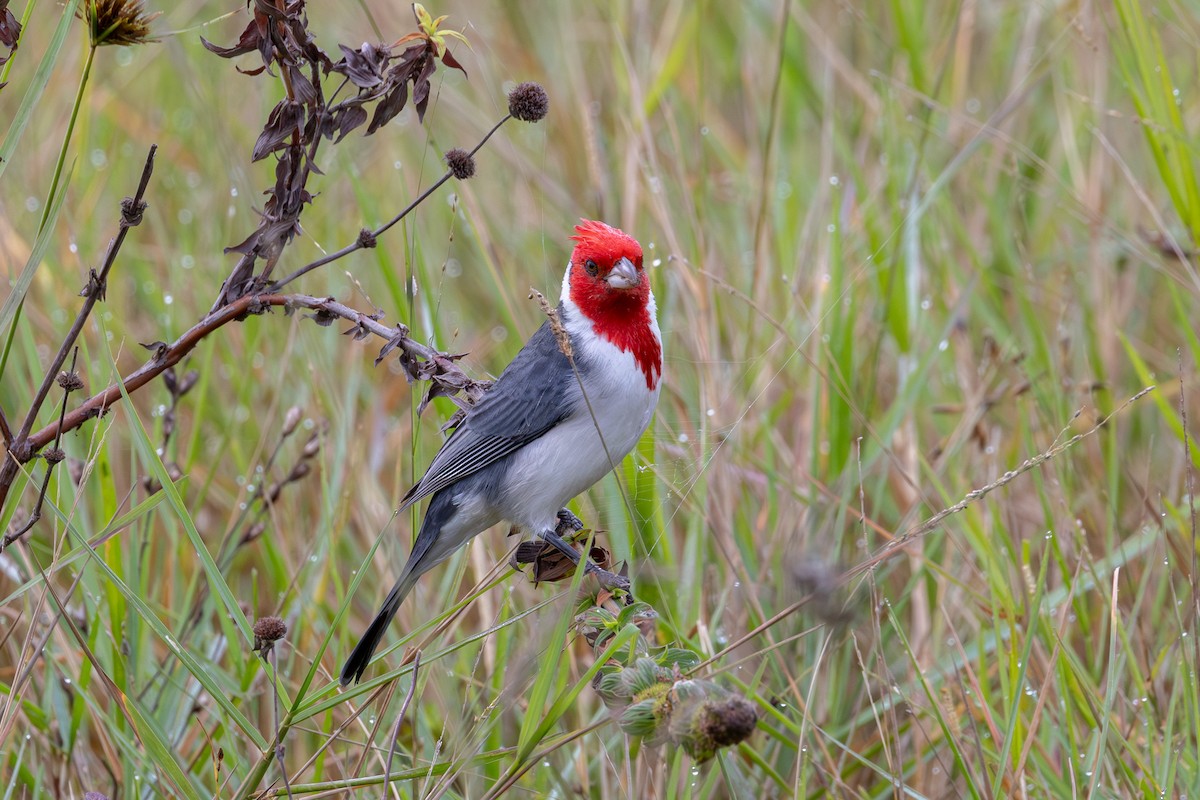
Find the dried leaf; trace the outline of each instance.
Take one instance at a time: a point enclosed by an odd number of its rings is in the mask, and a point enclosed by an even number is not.
[[[340,43],[339,48],[343,54],[343,59],[332,66],[332,71],[345,75],[358,89],[371,89],[383,84],[384,79],[383,71],[389,52],[386,48],[379,48],[366,43],[358,50],[354,50]]]
[[[7,8],[8,0],[0,0],[0,45],[16,50],[22,29],[14,14]]]
[[[449,68],[458,69],[467,77],[467,72],[463,66],[457,61],[447,48],[443,53],[441,59],[443,63]]]
[[[200,37],[202,44],[205,48],[223,58],[232,58],[258,50],[260,46],[261,32],[256,20],[252,20],[240,36],[237,44],[229,47],[223,47],[213,44],[202,36]]]
[[[340,106],[331,116],[325,134],[333,138],[335,143],[340,141],[347,135],[367,121],[368,113],[360,104]],[[336,133],[336,138],[332,135]]]
[[[298,133],[303,124],[305,116],[304,106],[285,98],[279,102],[271,112],[265,125],[255,144],[252,157],[253,162],[261,160],[271,153],[285,146],[286,141]]]
[[[380,351],[375,360],[374,364],[377,366],[383,361],[385,357],[395,349],[403,344],[408,337],[409,331],[405,326],[398,324],[392,337],[381,347]]]
[[[407,83],[402,82],[390,91],[375,108],[375,112],[367,131],[367,136],[373,133],[392,119],[402,111],[408,99],[408,92]]]

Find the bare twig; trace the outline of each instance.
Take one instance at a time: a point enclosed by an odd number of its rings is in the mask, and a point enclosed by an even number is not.
[[[276,744],[274,750],[286,792],[289,798],[293,797],[285,759],[285,746],[283,742],[283,732],[282,727],[277,731]],[[280,724],[279,692],[277,683],[274,679],[278,672],[278,653],[273,647],[265,657],[265,661],[273,656],[271,680],[273,700],[273,711],[276,724]]]
[[[25,524],[11,534],[6,534],[0,542],[0,553],[30,530],[40,520],[47,490],[54,468],[63,459],[63,453],[60,448],[62,431],[62,423],[65,416],[68,397],[75,386],[61,381],[64,389],[59,418],[59,432],[55,438],[54,447],[45,453],[46,467],[36,504],[30,517]],[[73,355],[70,373],[74,377],[78,356],[78,347],[76,347]]]
[[[11,428],[5,415],[4,414],[2,409],[0,409],[0,434],[6,447],[10,446],[12,441],[12,435]]]
[[[392,765],[401,726],[411,702],[415,694],[420,664],[420,653],[418,649],[414,656],[411,674],[411,684],[400,709],[393,729],[388,751],[388,755],[385,766],[383,785],[386,789],[391,780]]]
[[[407,328],[402,325],[390,327],[380,322],[377,315],[369,315],[333,300],[304,295],[264,294],[241,297],[202,319],[173,342],[158,348],[148,361],[123,379],[90,397],[66,415],[61,424],[52,424],[30,435],[27,442],[35,449],[51,441],[60,430],[69,431],[79,427],[87,420],[105,413],[122,395],[122,391],[132,393],[178,363],[206,337],[227,324],[245,319],[248,315],[264,313],[270,307],[282,307],[290,311],[305,309],[315,311],[312,317],[319,324],[328,324],[339,318],[354,322],[353,327],[347,332],[359,338],[366,335],[374,335],[387,340],[385,350],[400,349],[408,359],[438,360],[442,374],[453,378],[453,382],[468,386],[475,383],[445,355],[409,337]]]
[[[453,176],[452,171],[447,170],[440,178],[425,190],[407,206],[387,222],[373,231],[363,228],[355,242],[309,263],[271,285],[269,290],[276,293],[283,287],[311,271],[362,249],[375,247],[377,238],[403,219]],[[509,113],[497,123],[470,152],[471,157],[476,154],[499,128],[513,116]]]
[[[157,145],[151,145],[137,190],[133,197],[121,201],[121,216],[118,233],[111,241],[100,271],[91,270],[88,282],[81,294],[86,298],[77,316],[50,365],[16,436],[11,438],[8,456],[0,470],[0,508],[4,505],[9,490],[17,475],[19,464],[26,462],[53,437],[47,437],[36,444],[30,439],[29,434],[54,381],[65,360],[97,302],[104,299],[107,279],[129,229],[140,224],[146,204],[143,198],[153,170]]]

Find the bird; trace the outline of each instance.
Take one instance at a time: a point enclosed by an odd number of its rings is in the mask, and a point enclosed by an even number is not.
[[[566,268],[556,312],[538,328],[485,394],[468,411],[434,457],[423,477],[404,497],[399,511],[431,498],[407,562],[379,610],[343,666],[339,679],[342,688],[360,680],[400,605],[422,575],[445,560],[474,537],[501,521],[548,542],[577,564],[581,556],[555,532],[565,505],[614,469],[637,444],[655,412],[662,384],[663,352],[655,299],[643,263],[643,249],[634,237],[603,222],[583,219],[574,229],[574,247]],[[588,571],[603,572],[588,562]]]

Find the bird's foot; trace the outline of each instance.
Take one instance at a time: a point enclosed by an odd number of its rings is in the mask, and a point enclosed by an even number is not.
[[[585,571],[596,578],[602,588],[609,591],[620,591],[631,595],[631,582],[627,576],[606,570],[598,566],[589,560],[585,565]]]
[[[564,507],[557,512],[558,524],[555,531],[559,536],[566,537],[571,533],[583,530],[585,524],[579,518],[568,509]]]
[[[631,598],[631,582],[625,574],[615,573],[605,568],[610,565],[609,553],[603,547],[592,546],[589,557],[585,557],[563,536],[578,533],[583,527],[583,523],[569,511],[564,509],[558,513],[559,521],[556,530],[546,530],[539,535],[541,542],[525,542],[519,545],[510,562],[514,568],[520,569],[523,564],[533,564],[533,579],[537,582],[545,581],[556,582],[569,579],[582,562],[586,573],[595,577],[602,589],[613,593],[620,592]]]

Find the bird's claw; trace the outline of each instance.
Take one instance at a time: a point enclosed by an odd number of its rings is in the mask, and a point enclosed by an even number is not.
[[[604,569],[589,561],[586,564],[586,572],[594,576],[597,580],[602,588],[609,590],[617,590],[631,595],[631,582],[626,576],[614,573]]]
[[[566,537],[569,533],[581,531],[584,527],[584,522],[580,519],[567,508],[562,508],[557,512],[558,524],[556,528],[556,533],[561,536]]]

